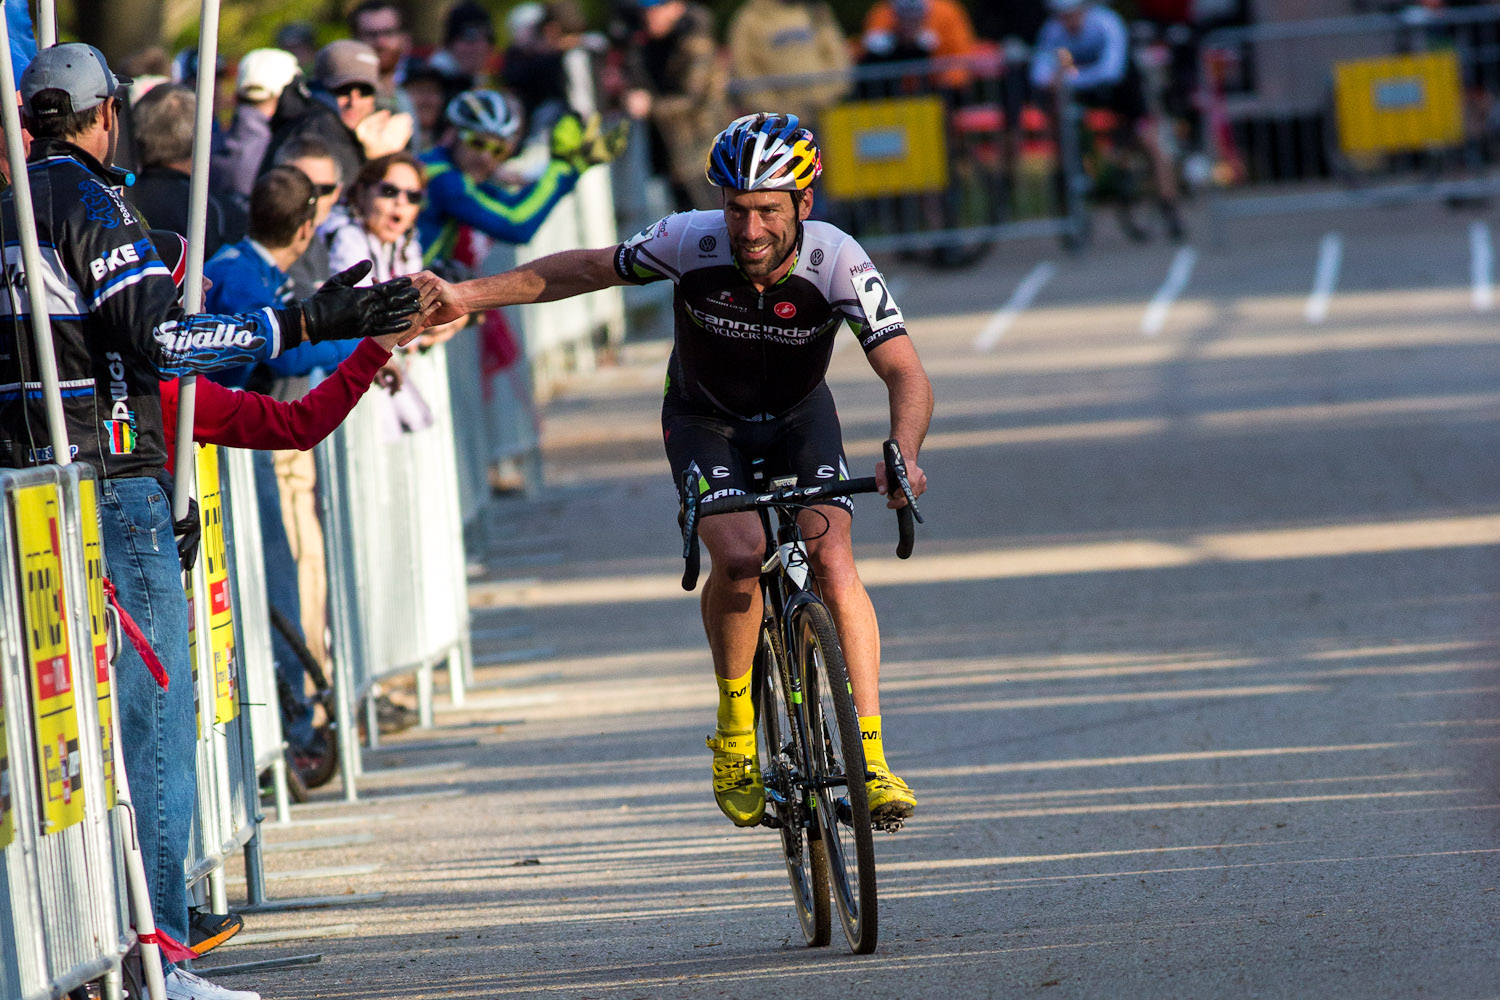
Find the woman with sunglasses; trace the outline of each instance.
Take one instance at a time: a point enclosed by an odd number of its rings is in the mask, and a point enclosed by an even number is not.
[[[423,269],[421,245],[414,228],[426,196],[426,171],[420,160],[403,150],[369,161],[357,172],[344,205],[337,208],[330,220],[329,247],[330,265],[335,273],[367,259],[373,266],[364,283],[378,283],[400,276],[415,274]],[[456,323],[427,330],[417,343],[424,348],[451,338],[464,324]]]

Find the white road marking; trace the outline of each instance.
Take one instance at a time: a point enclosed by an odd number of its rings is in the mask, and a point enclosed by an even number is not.
[[[1476,311],[1489,311],[1493,306],[1493,253],[1491,237],[1488,227],[1484,222],[1475,221],[1470,224],[1469,233],[1471,256],[1472,303]]]
[[[1331,232],[1322,237],[1315,273],[1313,289],[1307,301],[1304,314],[1308,324],[1320,324],[1326,319],[1332,294],[1338,278],[1342,256],[1342,239],[1339,234]]]
[[[1141,325],[1141,333],[1146,336],[1156,336],[1163,329],[1170,307],[1185,289],[1196,263],[1197,253],[1192,247],[1183,247],[1177,251],[1173,258],[1166,279],[1153,297],[1144,315]]]
[[[1004,306],[993,315],[974,342],[974,350],[981,352],[988,351],[1000,340],[1023,311],[1029,307],[1041,290],[1056,273],[1056,265],[1051,261],[1042,261],[1020,283]]]

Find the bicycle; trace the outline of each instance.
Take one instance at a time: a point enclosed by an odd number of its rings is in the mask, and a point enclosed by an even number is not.
[[[766,542],[760,580],[764,608],[760,640],[752,666],[751,690],[767,805],[762,825],[779,830],[794,901],[807,945],[826,946],[831,938],[830,892],[839,912],[843,931],[854,954],[867,954],[876,947],[878,923],[872,823],[868,808],[864,751],[850,683],[833,618],[818,594],[797,514],[815,500],[877,491],[872,477],[798,488],[795,477],[772,478],[766,490],[699,503],[691,472],[683,481],[684,590],[693,591],[699,574],[698,523],[704,516],[752,510],[759,514]],[[898,444],[892,439],[884,443],[887,483],[904,494],[908,504],[898,509],[898,557],[909,558],[914,543],[914,523],[921,521]],[[898,818],[879,827],[892,833],[902,825]]]

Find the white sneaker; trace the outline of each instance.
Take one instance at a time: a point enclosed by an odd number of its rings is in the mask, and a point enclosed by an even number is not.
[[[165,990],[168,1000],[262,1000],[257,992],[243,991],[227,989],[206,980],[182,968],[177,968],[165,977]]]

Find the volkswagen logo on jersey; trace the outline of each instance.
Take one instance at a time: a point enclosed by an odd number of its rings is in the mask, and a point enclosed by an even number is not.
[[[824,253],[822,249],[815,249],[811,252],[810,259],[810,264],[815,267],[821,265],[824,259]]]
[[[789,301],[783,301],[774,305],[773,310],[777,316],[783,319],[791,319],[797,314],[797,308],[795,304]]]
[[[714,251],[716,247],[716,238],[712,235],[706,235],[700,239],[698,245],[701,252],[708,253]]]

